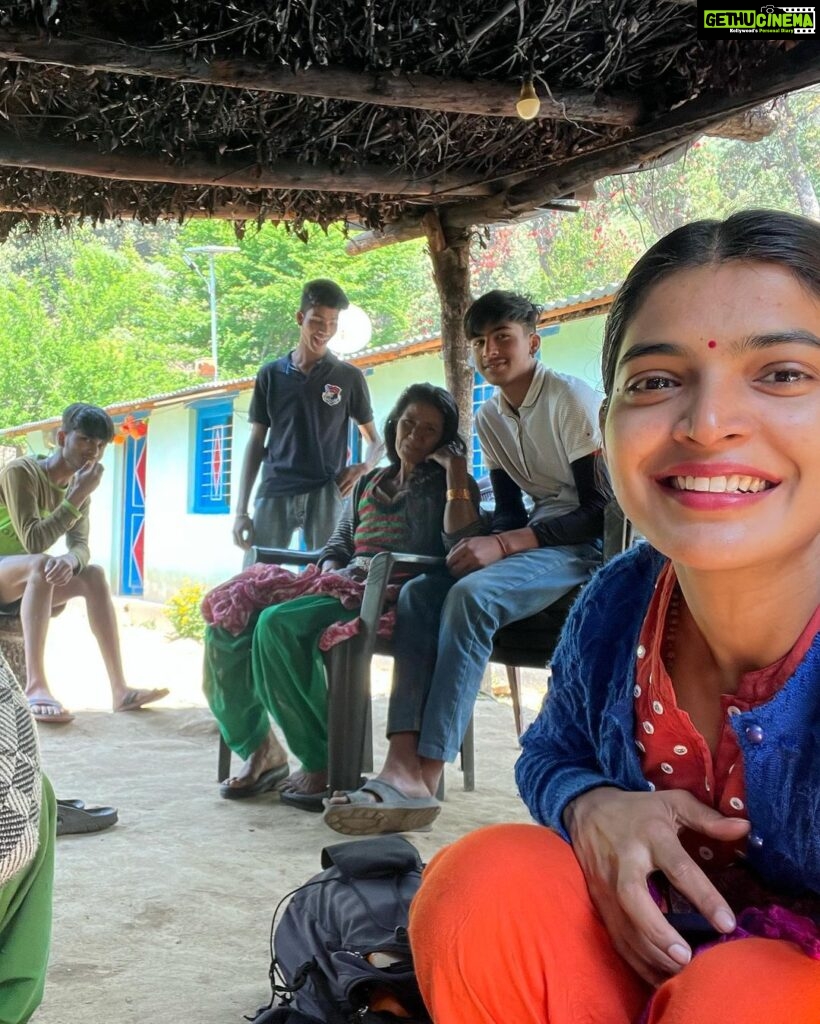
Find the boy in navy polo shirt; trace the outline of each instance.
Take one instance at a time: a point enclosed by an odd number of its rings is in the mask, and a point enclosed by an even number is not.
[[[368,389],[361,370],[337,359],[327,348],[336,331],[339,311],[350,306],[344,291],[331,280],[318,279],[305,284],[296,318],[301,330],[298,345],[291,353],[259,368],[249,412],[251,434],[244,454],[233,534],[236,544],[247,551],[252,545],[286,547],[295,529],[301,526],[308,549],[321,548],[334,529],[345,499],[358,479],[376,463],[381,453],[380,439],[375,428]],[[353,418],[368,446],[365,462],[346,466],[349,419]],[[262,474],[256,497],[253,518],[248,513],[249,498],[261,465]]]

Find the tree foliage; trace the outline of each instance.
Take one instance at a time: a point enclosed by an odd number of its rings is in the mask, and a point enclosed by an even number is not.
[[[128,242],[116,250],[86,237],[77,239],[69,256],[63,251],[50,273],[36,268],[0,276],[0,361],[2,365],[2,424],[9,425],[54,415],[76,399],[104,404],[178,387],[190,380],[190,366],[193,350],[180,341],[177,326],[184,318],[184,310],[171,302],[164,268],[145,262]]]

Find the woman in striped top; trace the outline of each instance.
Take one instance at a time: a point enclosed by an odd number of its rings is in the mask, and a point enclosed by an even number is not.
[[[206,631],[205,692],[227,744],[246,760],[239,772],[219,786],[222,797],[243,799],[279,787],[285,803],[320,811],[327,786],[327,706],[324,667],[317,641],[328,626],[355,618],[359,610],[344,607],[338,597],[339,574],[365,580],[370,559],[382,550],[442,557],[462,537],[481,532],[478,486],[466,470],[466,447],[458,432],[458,408],[448,391],[430,384],[414,384],[405,390],[386,420],[384,435],[388,466],[374,469],[358,480],[349,506],[318,560],[327,592],[300,597],[266,608],[237,638],[213,625]],[[286,751],[271,728],[270,716],[278,723],[302,769],[289,775]]]

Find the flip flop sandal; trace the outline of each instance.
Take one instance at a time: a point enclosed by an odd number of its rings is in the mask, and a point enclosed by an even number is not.
[[[124,700],[115,710],[115,712],[125,712],[137,710],[149,704],[160,700],[169,695],[170,690],[166,688],[159,688],[150,690],[129,690]]]
[[[227,780],[221,783],[219,788],[220,796],[226,799],[244,799],[256,796],[275,789],[278,784],[290,774],[290,766],[286,763],[262,773],[252,784],[239,787],[233,787],[229,785]]]
[[[436,819],[441,809],[439,802],[432,796],[417,798],[409,797],[393,786],[378,779],[372,779],[359,789],[348,793],[348,804],[326,804],[323,821],[332,829],[346,835],[373,835],[425,829]],[[375,795],[379,800],[375,803],[367,794]]]
[[[317,793],[310,794],[294,791],[284,791],[280,793],[280,803],[305,811],[316,813],[321,813],[325,810],[324,801],[330,797],[330,790],[327,788]]]
[[[78,807],[73,805],[84,803],[81,801],[58,801],[57,812],[57,835],[84,834],[101,831],[110,827],[118,821],[118,812],[116,808],[110,807]]]
[[[75,715],[69,711],[57,699],[33,696],[26,698],[33,718],[39,723],[64,724],[71,722],[75,719]],[[38,712],[37,707],[59,709],[54,713],[44,711]]]
[[[280,803],[313,813],[322,813],[325,809],[325,801],[332,795],[329,787],[317,793],[308,794],[293,790],[280,791]],[[366,785],[367,779],[363,776],[360,780],[360,787]]]

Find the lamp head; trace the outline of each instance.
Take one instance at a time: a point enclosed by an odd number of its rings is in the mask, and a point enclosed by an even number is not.
[[[532,79],[528,78],[523,81],[520,93],[519,98],[516,104],[516,110],[519,117],[523,120],[532,120],[537,116],[540,110],[540,101],[535,90]]]
[[[372,336],[372,323],[367,313],[357,305],[351,303],[347,308],[340,311],[338,318],[338,327],[336,333],[329,343],[330,350],[339,355],[349,355],[359,351],[368,345]]]

